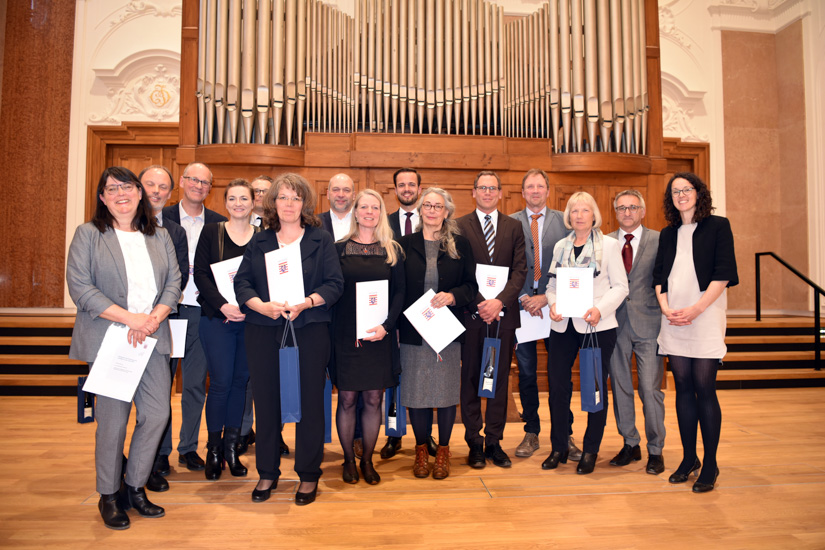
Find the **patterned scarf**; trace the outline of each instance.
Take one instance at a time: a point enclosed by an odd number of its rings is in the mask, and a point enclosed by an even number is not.
[[[549,272],[549,277],[556,277],[556,268],[563,267],[592,267],[595,269],[594,278],[598,276],[601,268],[603,248],[603,233],[598,229],[592,229],[590,235],[584,245],[581,253],[577,259],[574,254],[575,231],[571,231],[564,240],[564,246],[558,249],[550,265]]]

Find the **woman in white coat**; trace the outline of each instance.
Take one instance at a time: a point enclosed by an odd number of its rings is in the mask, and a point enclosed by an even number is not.
[[[583,453],[577,468],[577,474],[590,474],[594,469],[604,431],[608,409],[607,396],[605,389],[610,360],[615,345],[617,323],[615,311],[628,294],[628,283],[618,241],[603,234],[600,229],[602,218],[595,201],[587,192],[577,192],[569,198],[564,214],[565,226],[572,230],[568,236],[556,243],[546,292],[552,321],[550,365],[548,371],[550,392],[551,430],[552,452],[542,465],[542,469],[555,469],[560,463],[567,463],[571,370],[589,325],[597,331],[602,360],[602,372],[600,391],[603,407],[601,411],[589,414],[583,445]],[[593,305],[581,318],[566,318],[556,312],[556,270],[561,267],[589,267],[594,270]]]

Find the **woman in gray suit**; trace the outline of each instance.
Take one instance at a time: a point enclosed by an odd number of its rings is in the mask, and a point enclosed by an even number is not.
[[[137,420],[131,441],[124,482],[121,462],[131,403],[103,396],[97,398],[97,424],[95,450],[96,487],[101,496],[98,505],[104,524],[111,529],[127,529],[130,523],[125,511],[133,507],[143,517],[162,517],[165,511],[147,499],[144,487],[150,474],[156,450],[168,418],[171,381],[168,365],[171,340],[166,318],[177,304],[180,293],[180,273],[174,247],[167,231],[157,226],[150,204],[137,177],[126,168],[112,167],[104,170],[97,187],[97,205],[92,221],[78,227],[69,249],[67,271],[67,284],[78,311],[71,341],[70,358],[88,362],[92,368],[105,334],[111,325],[117,323],[128,327],[127,341],[135,347],[149,335],[157,341],[133,398]]]

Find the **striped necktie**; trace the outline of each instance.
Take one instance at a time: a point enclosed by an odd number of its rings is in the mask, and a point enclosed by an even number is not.
[[[495,230],[491,221],[491,215],[487,214],[485,217],[484,233],[488,251],[488,254],[491,262],[493,261],[493,257],[495,246]]]
[[[532,214],[531,230],[534,252],[534,264],[533,268],[534,272],[534,281],[537,282],[541,279],[540,254],[538,224],[538,220],[543,214]]]

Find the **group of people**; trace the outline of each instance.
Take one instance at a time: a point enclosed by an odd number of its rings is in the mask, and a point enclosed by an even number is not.
[[[715,392],[716,367],[724,354],[725,288],[738,283],[730,224],[713,214],[708,186],[692,173],[676,174],[668,183],[663,203],[668,226],[660,234],[643,226],[645,199],[635,190],[621,191],[613,201],[620,229],[608,236],[601,232],[602,217],[593,196],[581,191],[569,197],[564,213],[547,208],[550,183],[543,170],[529,170],[521,182],[526,208],[509,217],[499,210],[503,187],[497,173],[482,170],[472,184],[476,210],[459,218],[450,192],[438,187],[422,188],[420,173],[407,167],[392,175],[400,210],[388,214],[381,194],[370,188],[356,194],[353,180],[346,173],[333,176],[327,189],[330,210],[316,216],[317,193],[302,176],[292,173],[228,182],[223,196],[229,219],[203,206],[213,183],[209,167],[193,162],[179,179],[183,195],[179,205],[164,207],[175,185],[167,169],[153,165],[137,176],[125,168],[108,168],[100,177],[93,221],[78,227],[68,253],[67,282],[78,312],[69,356],[92,363],[111,324],[128,326],[128,343],[136,346],[150,336],[158,339],[134,397],[137,419],[127,459],[122,455],[131,403],[98,395],[95,461],[100,513],[107,528],[128,529],[130,507],[145,517],[161,517],[165,510],[149,501],[144,490],[167,491],[171,445],[169,392],[177,361],[170,362],[169,316],[187,320],[178,462],[214,481],[226,465],[233,476],[248,475],[240,457],[254,441],[259,480],[252,493],[254,503],[268,500],[280,479],[280,456],[289,452],[282,438],[279,349],[286,337],[298,346],[301,413],[295,436],[296,505],[315,501],[324,453],[324,387],[328,376],[338,390],[336,425],[344,457],[342,477],[346,483],[380,483],[373,459],[382,420],[382,397],[387,388],[398,388],[397,403],[407,409],[415,440],[413,476],[443,479],[450,475],[450,437],[460,403],[469,467],[512,466],[501,444],[507,417],[509,370],[515,349],[525,435],[514,454],[527,458],[540,448],[536,342],[515,343],[522,313],[549,320],[551,332],[547,339],[551,452],[541,467],[552,470],[572,459],[581,475],[595,469],[607,415],[606,377],[611,376],[616,422],[625,444],[610,464],[621,467],[641,458],[630,359],[635,354],[647,438],[648,474],[664,472],[663,354],[674,372],[683,461],[668,481],[679,484],[701,468],[694,492],[714,489],[721,414]],[[589,414],[581,451],[572,438],[572,368],[588,329],[597,333],[603,368],[599,388],[603,409]],[[463,334],[437,353],[402,313],[430,289],[434,294],[429,306],[448,309],[464,324]],[[296,303],[271,300],[265,254],[290,246],[299,249],[305,299]],[[581,317],[565,318],[556,311],[558,268],[580,267],[593,269],[593,306]],[[356,335],[357,286],[368,281],[387,281],[387,319]],[[493,397],[478,397],[486,341],[493,336],[500,342]],[[494,298],[483,298],[476,274],[479,265],[507,267],[506,283]],[[212,265],[241,257],[234,279],[235,304],[220,291]],[[197,436],[205,399],[208,438],[205,462],[197,453]],[[400,437],[389,437],[379,456],[390,459],[401,447]],[[696,456],[697,423],[702,427],[704,458]],[[437,415],[438,438],[433,437],[434,409]],[[257,431],[252,430],[252,401]]]

